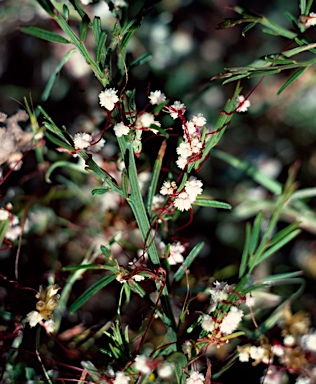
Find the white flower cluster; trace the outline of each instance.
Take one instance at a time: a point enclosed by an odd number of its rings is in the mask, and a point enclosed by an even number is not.
[[[203,384],[205,382],[205,378],[203,374],[197,371],[192,371],[189,377],[186,381],[186,384]]]
[[[44,319],[40,313],[36,311],[32,311],[27,314],[28,321],[30,325],[30,327],[33,327],[37,325],[37,324],[41,324],[45,329],[47,333],[53,333],[55,325],[53,320],[51,319],[44,322],[43,321]]]
[[[168,362],[157,363],[158,362],[152,362],[149,358],[144,355],[137,355],[134,362],[134,367],[136,370],[142,374],[148,374],[152,372],[155,367],[157,367],[157,372],[158,376],[162,379],[164,379],[168,378],[172,376],[174,371],[174,365]],[[117,384],[126,384],[122,382],[123,383],[114,383]]]
[[[76,133],[74,136],[74,143],[75,149],[79,150],[82,149],[87,149],[94,152],[99,152],[105,144],[105,140],[102,138],[101,139],[97,141],[88,133]]]
[[[186,182],[182,191],[177,192],[177,184],[173,181],[165,181],[160,191],[160,195],[167,195],[174,198],[173,205],[181,211],[187,210],[191,209],[191,205],[196,199],[196,197],[202,193],[202,182],[195,177],[191,176]]]
[[[312,26],[315,26],[316,24],[316,13],[312,12],[308,15],[305,25],[307,29],[308,28]]]
[[[206,120],[201,113],[197,115],[192,116],[191,120],[187,121],[184,116],[186,108],[183,104],[178,101],[176,101],[172,106],[166,107],[166,111],[168,111],[173,119],[179,118],[182,122],[183,134],[184,132],[183,138],[176,151],[179,156],[176,162],[177,166],[181,169],[184,169],[191,159],[198,155],[201,151],[203,147],[203,144],[201,140],[201,129],[206,125]]]
[[[9,224],[6,231],[5,238],[8,240],[13,241],[17,239],[20,236],[21,232],[21,228],[19,219],[16,215],[12,214],[9,210],[12,208],[12,204],[8,204],[8,209],[2,208],[0,208],[0,221],[2,221],[9,220]],[[29,228],[29,220],[26,220],[24,224],[23,230],[24,232],[28,230]]]
[[[236,109],[237,112],[246,112],[251,105],[249,100],[244,97],[243,95],[239,95],[237,98],[237,102],[239,103],[238,107]]]
[[[179,263],[182,263],[184,259],[183,255],[182,255],[185,250],[185,248],[180,242],[176,242],[176,243],[171,244],[169,248],[169,253],[168,257],[169,265],[175,265]],[[165,253],[166,246],[162,241],[159,245],[159,247],[162,253]]]
[[[232,334],[237,328],[243,316],[243,311],[239,309],[235,306],[232,306],[229,311],[225,314],[222,319],[220,315],[218,318],[214,318],[206,314],[202,316],[201,324],[202,328],[208,332],[213,333],[214,331],[217,335],[219,334],[225,336]]]

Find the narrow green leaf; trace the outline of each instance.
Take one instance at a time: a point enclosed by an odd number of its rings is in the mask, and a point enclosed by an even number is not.
[[[106,40],[107,36],[106,32],[102,31],[101,31],[99,35],[99,37],[96,50],[96,62],[100,64],[101,60],[105,61],[106,53],[107,53],[105,45]]]
[[[151,53],[147,53],[134,60],[128,65],[128,70],[131,70],[136,67],[144,64],[151,60],[152,56],[152,54]]]
[[[44,29],[37,27],[33,26],[29,26],[27,27],[23,27],[19,29],[24,33],[40,38],[47,41],[58,43],[68,44],[71,42],[62,36]]]
[[[76,0],[70,0],[71,3],[74,7],[76,11],[77,11],[81,18],[84,18],[85,14],[86,15],[82,8],[81,9],[80,3]]]
[[[82,269],[88,269],[86,270],[95,269],[102,269],[99,265],[91,264],[84,264],[82,265],[75,265],[67,266],[62,268],[63,271],[74,271]]]
[[[122,188],[123,194],[125,198],[128,198],[128,187],[129,185],[127,171],[125,167],[122,172],[122,178],[121,176],[122,184]]]
[[[256,218],[254,222],[250,240],[249,245],[249,253],[251,256],[254,252],[258,244],[260,234],[261,230],[261,225],[263,217],[263,215],[264,214],[260,213],[256,216]]]
[[[69,17],[69,9],[66,4],[65,5],[64,3],[62,8],[65,20],[68,21]]]
[[[96,293],[110,283],[116,278],[115,274],[111,274],[104,277],[100,280],[87,289],[71,306],[69,310],[71,314],[72,313],[76,312],[80,307]]]
[[[101,22],[100,17],[96,17],[98,16],[94,17],[92,24],[92,30],[95,37],[96,44],[98,44],[99,38],[99,36],[101,32]]]
[[[298,229],[286,236],[281,240],[273,246],[271,247],[258,258],[256,265],[258,265],[280,249],[289,242],[297,236],[301,231],[302,230]]]
[[[107,260],[111,255],[111,250],[108,248],[102,245],[101,244],[100,249],[102,253],[106,258]]]
[[[90,23],[90,19],[89,19],[88,15],[85,14],[82,19],[81,23],[80,24],[80,41],[83,42],[85,41],[87,34]]]
[[[76,51],[77,50],[73,49],[71,50],[65,54],[53,73],[52,74],[49,79],[41,96],[41,97],[40,101],[43,103],[48,99],[51,92],[53,86],[62,68]]]
[[[179,352],[175,352],[170,355],[166,360],[174,365],[174,371],[176,378],[176,382],[179,384],[184,384],[183,368],[186,367],[187,363],[187,359],[185,355],[183,353]]]
[[[107,193],[109,190],[109,188],[95,188],[97,189],[93,189],[91,192],[92,195],[99,195]]]
[[[49,0],[37,0],[37,1],[50,16],[54,17],[54,14],[55,8]]]
[[[45,176],[45,180],[47,183],[51,183],[50,177],[52,173],[56,168],[61,167],[67,168],[73,170],[86,174],[87,174],[87,172],[82,166],[75,163],[72,163],[68,161],[57,161],[50,166],[46,172]]]
[[[1,220],[0,223],[0,246],[2,245],[3,239],[4,239],[8,228],[10,223],[9,219],[5,219],[7,220]]]
[[[300,0],[300,10],[302,15],[306,15],[306,0]]]
[[[225,84],[235,81],[242,79],[248,76],[249,73],[246,73],[242,74],[230,77],[222,83]]]
[[[46,130],[45,132],[45,136],[53,143],[59,146],[69,150],[69,151],[73,151],[74,149],[73,147],[61,139],[57,136],[53,134]]]
[[[205,197],[201,196],[203,197],[198,196],[193,204],[196,205],[201,206],[214,208],[229,209],[229,210],[232,208],[230,204],[227,203],[214,200],[210,200]]]
[[[246,233],[245,238],[244,247],[239,270],[239,278],[242,278],[244,275],[245,274],[248,263],[249,253],[249,248],[251,232],[251,227],[250,223],[247,223],[246,226]]]
[[[249,163],[231,155],[216,149],[213,149],[212,154],[216,157],[226,162],[235,168],[243,171],[261,185],[276,195],[280,195],[282,192],[282,185],[278,182],[268,177],[262,173],[255,167]]]
[[[257,25],[257,22],[252,22],[254,23],[249,23],[242,31],[242,36],[244,36],[245,38],[246,33],[251,29]]]
[[[298,228],[300,224],[299,222],[294,222],[296,223],[292,223],[285,228],[280,231],[275,235],[272,238],[269,243],[270,246],[272,246],[277,243],[293,231],[297,229],[299,229]]]
[[[174,280],[177,281],[179,281],[183,276],[190,266],[195,259],[196,258],[203,247],[204,246],[204,242],[200,242],[193,248],[186,258],[182,264],[178,269],[174,276]]]
[[[301,53],[305,51],[310,51],[308,50],[314,51],[312,50],[316,47],[316,43],[311,43],[313,44],[302,45],[300,46],[287,51],[283,52],[282,53],[283,56],[288,58]]]
[[[260,280],[260,282],[271,285],[271,283],[280,282],[282,283],[283,280],[293,279],[291,278],[296,277],[301,275],[304,273],[301,271],[294,271],[296,272],[291,272],[278,274],[265,277],[264,278]]]
[[[277,96],[278,96],[290,85],[303,73],[305,72],[308,67],[304,67],[306,68],[302,68],[293,74],[282,86],[278,91],[276,95]]]
[[[311,6],[312,6],[314,0],[308,0],[305,10],[305,14],[309,14]]]
[[[290,12],[286,10],[285,11],[284,13],[286,17],[295,27],[299,27],[298,23],[297,22],[297,18]]]
[[[149,215],[150,216],[151,216],[152,208],[152,204],[154,195],[156,194],[159,177],[162,165],[162,161],[165,153],[166,145],[166,141],[165,139],[162,143],[152,171],[151,178],[148,189],[147,200],[146,208]]]

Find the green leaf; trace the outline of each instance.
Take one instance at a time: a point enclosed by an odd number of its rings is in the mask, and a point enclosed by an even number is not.
[[[53,73],[52,74],[49,79],[41,96],[41,97],[40,101],[43,103],[48,99],[51,92],[53,86],[62,68],[76,51],[77,50],[73,49],[71,50],[65,54]]]
[[[102,31],[99,33],[99,37],[96,50],[96,62],[99,63],[104,63],[105,61],[107,51],[106,50],[105,44],[107,36],[106,32]]]
[[[51,32],[41,28],[33,26],[29,26],[27,27],[22,27],[20,30],[25,33],[42,39],[48,41],[58,43],[68,44],[71,42],[65,38],[64,37],[53,32]]]
[[[195,259],[196,258],[203,247],[204,246],[204,242],[200,242],[193,248],[186,258],[182,264],[178,269],[174,276],[174,280],[177,281],[179,281],[183,276],[190,266]]]
[[[296,277],[301,275],[304,273],[301,271],[294,271],[296,272],[291,272],[278,274],[265,277],[262,279],[260,279],[260,282],[271,285],[271,283],[280,282],[282,283],[283,280],[293,279],[291,278]]]
[[[54,14],[55,8],[49,0],[37,0],[37,1],[50,16],[54,17]]]
[[[144,64],[152,59],[152,55],[151,53],[147,53],[132,61],[128,66],[128,70],[131,70],[136,67]]]
[[[57,135],[53,134],[46,130],[45,132],[45,136],[53,143],[59,146],[69,150],[70,151],[74,151],[74,148],[70,145],[58,137]],[[44,124],[46,127],[45,121]]]
[[[152,208],[152,203],[154,195],[156,194],[158,182],[162,165],[163,158],[165,153],[166,145],[166,141],[165,139],[162,143],[152,171],[152,174],[150,182],[148,189],[147,202],[146,206],[149,216],[151,216]]]
[[[4,239],[8,228],[10,223],[10,220],[8,219],[4,220],[0,220],[0,246],[2,245],[3,239]]]
[[[216,149],[213,149],[212,154],[216,157],[225,161],[229,164],[235,168],[243,171],[261,185],[276,195],[280,195],[282,192],[282,185],[278,182],[268,177],[262,173],[255,167],[248,162],[238,159],[238,158],[224,152],[220,151]]]
[[[290,85],[303,73],[305,72],[308,67],[304,67],[306,68],[302,68],[293,74],[285,83],[278,91],[276,95],[278,96]]]
[[[96,17],[98,16],[94,17],[92,24],[92,30],[95,37],[95,40],[97,44],[99,40],[99,36],[101,32],[101,22],[100,17]]]
[[[99,195],[107,193],[109,190],[109,188],[95,188],[97,189],[93,189],[91,193],[93,195]]]
[[[69,17],[69,9],[66,4],[65,5],[64,3],[62,8],[65,20],[68,21]]]
[[[252,22],[254,23],[249,23],[242,31],[242,36],[246,37],[245,36],[245,34],[251,29],[257,25],[257,22]]]
[[[67,266],[62,268],[63,271],[74,271],[82,269],[88,269],[86,270],[95,269],[102,269],[99,265],[91,264],[84,264],[82,265],[75,265]]]
[[[80,24],[80,41],[83,42],[85,41],[87,34],[90,23],[90,19],[89,19],[88,15],[85,14],[82,19],[81,23]]]
[[[230,204],[227,203],[209,199],[204,196],[198,196],[194,202],[193,204],[196,205],[201,206],[214,208],[229,209],[229,210],[232,208]]]
[[[289,225],[285,228],[280,231],[275,235],[272,238],[269,243],[269,246],[272,246],[280,241],[289,234],[293,231],[299,228],[300,223],[298,222],[296,222]]]
[[[86,174],[87,174],[87,172],[81,165],[67,161],[57,161],[50,166],[46,172],[45,176],[45,180],[47,183],[51,183],[50,177],[52,173],[56,168],[61,167],[67,168],[73,170]]]
[[[247,223],[246,226],[246,234],[245,239],[243,252],[240,265],[239,272],[239,278],[242,278],[244,275],[245,274],[248,263],[249,253],[249,249],[251,233],[251,227],[250,223]]]
[[[249,243],[249,254],[252,255],[257,247],[258,246],[259,238],[261,230],[261,225],[263,217],[263,215],[264,214],[260,213],[256,216],[253,227]]]
[[[82,8],[81,9],[80,3],[76,0],[70,0],[71,3],[74,7],[76,11],[77,11],[81,18],[84,18],[85,14],[86,15]]]
[[[104,277],[100,280],[87,289],[71,306],[69,310],[71,314],[72,313],[76,312],[81,306],[95,294],[100,290],[110,283],[116,278],[115,274],[111,274]]]
[[[166,360],[174,365],[174,371],[176,378],[176,382],[179,384],[184,384],[184,380],[183,371],[187,364],[187,359],[185,355],[183,353],[179,352],[175,352],[170,355]]]

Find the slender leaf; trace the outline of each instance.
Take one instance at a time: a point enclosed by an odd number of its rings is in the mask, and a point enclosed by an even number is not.
[[[53,143],[59,146],[69,150],[69,151],[73,151],[74,149],[73,147],[61,139],[57,136],[47,131],[45,131],[45,136]],[[46,126],[45,123],[44,125]]]
[[[166,360],[174,365],[174,371],[176,379],[177,384],[184,384],[183,367],[187,366],[187,359],[185,355],[183,353],[179,352],[175,352],[170,355]]]
[[[71,314],[72,313],[76,312],[81,306],[95,294],[100,290],[110,283],[116,278],[115,274],[111,274],[104,277],[100,280],[87,289],[71,306],[69,310]]]
[[[97,189],[93,189],[91,192],[92,195],[99,195],[107,193],[110,189],[108,188],[95,188]]]
[[[65,20],[68,21],[69,17],[69,9],[66,4],[65,5],[64,3],[62,8]]]
[[[166,148],[166,141],[165,139],[162,143],[156,159],[154,165],[152,172],[151,179],[149,184],[147,198],[147,202],[146,206],[149,216],[151,216],[153,198],[156,193],[157,189],[158,181],[161,169],[162,163]]]
[[[242,36],[244,36],[245,38],[246,33],[251,29],[257,25],[257,22],[252,22],[254,23],[249,23],[242,31]]]
[[[22,27],[20,30],[25,33],[50,42],[68,44],[71,42],[59,34],[37,27],[33,26],[29,26],[27,27]]]
[[[65,54],[53,73],[52,74],[49,79],[41,96],[41,102],[43,103],[48,99],[51,92],[53,86],[62,68],[76,51],[77,50],[73,49],[71,50]]]
[[[276,95],[278,96],[290,85],[303,73],[305,72],[308,67],[304,67],[306,68],[302,68],[293,74],[278,91]]]
[[[75,265],[67,266],[62,268],[63,271],[74,271],[82,269],[102,269],[99,265],[91,264],[84,264],[80,265]]]
[[[90,19],[89,19],[88,15],[85,14],[83,17],[82,22],[80,24],[80,41],[83,42],[85,41],[87,34],[90,23]]]
[[[250,223],[247,223],[246,226],[246,234],[245,238],[244,247],[239,270],[239,278],[243,277],[246,271],[247,266],[248,262],[249,254],[249,249],[251,233],[251,227]]]
[[[214,208],[229,209],[229,210],[232,208],[230,204],[227,203],[214,200],[210,200],[202,196],[203,197],[198,196],[193,204],[196,205],[201,206]]]
[[[10,223],[9,219],[5,219],[7,220],[0,220],[0,246],[2,245],[3,239],[4,239],[8,228]]]
[[[299,222],[296,222],[289,225],[285,228],[280,231],[275,235],[272,237],[269,243],[270,246],[272,246],[277,243],[293,231],[297,229],[299,229],[298,228],[300,224]]]
[[[53,17],[54,15],[55,8],[50,1],[51,0],[37,0],[37,1],[49,15]]]
[[[107,52],[106,49],[105,44],[107,36],[106,32],[102,31],[101,31],[99,35],[99,37],[96,50],[96,62],[99,63],[103,60],[104,61],[105,61],[106,53]]]
[[[196,258],[203,247],[204,246],[204,242],[200,242],[193,248],[186,258],[182,264],[178,269],[174,276],[174,280],[177,281],[179,281],[183,276],[190,266],[195,259]]]
[[[256,218],[254,222],[250,240],[249,245],[249,253],[250,255],[253,254],[258,244],[260,234],[261,230],[261,225],[263,217],[263,213],[259,213]]]
[[[260,282],[271,285],[271,283],[280,282],[282,283],[283,280],[287,280],[292,278],[295,277],[302,275],[304,273],[301,271],[294,271],[296,272],[291,272],[278,274],[264,277],[263,279],[260,279]]]
[[[147,53],[132,61],[128,66],[128,70],[131,70],[136,67],[144,64],[151,60],[152,56],[152,54],[151,53]]]
[[[50,177],[52,173],[56,168],[61,167],[67,168],[73,170],[86,174],[87,174],[87,172],[81,165],[67,161],[57,161],[50,166],[46,172],[45,176],[45,180],[47,183],[51,183]]]

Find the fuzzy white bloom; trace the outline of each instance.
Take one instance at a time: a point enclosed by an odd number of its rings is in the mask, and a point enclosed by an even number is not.
[[[141,275],[137,274],[137,275],[132,276],[132,279],[136,281],[137,282],[139,282],[145,279],[145,277]]]
[[[261,346],[255,347],[257,346],[251,346],[249,352],[251,358],[255,360],[261,360],[264,356],[265,351],[264,348],[260,347]]]
[[[74,145],[76,149],[84,149],[89,147],[92,141],[92,138],[90,134],[86,133],[76,133],[74,136]]]
[[[201,373],[197,371],[193,371],[190,375],[188,379],[186,380],[186,384],[203,384],[205,380],[204,375]]]
[[[0,221],[1,221],[5,220],[9,218],[9,212],[6,210],[2,208],[0,210]]]
[[[249,292],[246,296],[246,303],[245,301],[246,306],[251,307],[253,307],[255,303],[255,299],[252,297],[250,293]]]
[[[92,145],[89,149],[94,152],[98,152],[103,148],[105,144],[105,141],[102,137],[97,143],[93,144]]]
[[[81,0],[81,2],[83,5],[87,5],[93,2],[93,0]]]
[[[127,5],[126,1],[122,0],[111,0],[115,7],[123,7],[127,6]]]
[[[113,127],[115,134],[118,137],[122,137],[120,136],[127,135],[129,133],[130,129],[129,127],[124,125],[125,124],[121,122],[117,124]]]
[[[179,145],[176,150],[177,154],[183,157],[183,158],[187,158],[191,156],[192,152],[192,150],[189,142],[187,141],[182,141]]]
[[[309,377],[304,377],[300,376],[296,379],[295,384],[312,384],[311,378]]]
[[[159,90],[157,90],[153,92],[150,92],[149,98],[150,100],[150,104],[154,105],[158,105],[162,103],[162,102],[166,100],[166,96]]]
[[[116,376],[114,381],[113,384],[128,384],[129,380],[130,382],[130,377],[125,375],[125,373],[121,371],[120,371],[116,373]]]
[[[212,284],[216,287],[215,288],[211,288],[209,291],[212,297],[212,300],[216,302],[217,303],[221,301],[227,300],[228,296],[230,292],[230,286],[225,282],[220,282],[216,281]]]
[[[187,192],[183,191],[175,198],[174,202],[174,206],[181,211],[188,210],[191,208],[191,204],[192,202]]]
[[[191,120],[194,124],[195,126],[200,127],[204,127],[206,124],[206,120],[202,113],[200,113],[197,115],[192,116]]]
[[[6,239],[13,241],[17,239],[20,235],[21,233],[21,229],[20,225],[14,225],[11,221],[10,226],[7,230],[6,234],[5,235]],[[27,226],[24,226],[24,231],[26,227]]]
[[[201,324],[202,328],[208,332],[212,332],[213,331],[215,327],[215,323],[211,316],[210,316],[206,314],[202,317]]]
[[[186,181],[185,186],[185,190],[189,197],[192,203],[193,202],[194,202],[197,196],[201,194],[203,191],[202,187],[203,183],[195,177],[192,176]]]
[[[101,92],[100,91],[99,98],[100,105],[108,110],[113,110],[115,105],[119,100],[118,96],[116,94],[117,92],[118,91],[113,88],[109,88]]]
[[[170,245],[169,251],[170,251],[168,260],[170,265],[175,265],[178,263],[182,263],[184,259],[183,255],[181,254],[185,251],[185,247],[179,242],[178,242]]]
[[[170,113],[170,115],[173,119],[177,119],[178,117],[178,113],[183,114],[185,112],[186,108],[184,104],[183,104],[179,101],[175,101],[175,103],[168,108],[167,108]]]
[[[175,182],[173,181],[166,180],[163,184],[163,185],[160,190],[160,194],[163,195],[171,195],[176,191],[177,187]]]
[[[295,339],[293,335],[288,334],[288,335],[285,336],[283,342],[285,346],[294,346],[295,344]]]
[[[244,350],[245,351],[240,351],[239,354],[239,361],[242,362],[247,362],[249,361],[249,357],[250,357],[248,352]]]
[[[162,208],[165,204],[166,199],[161,195],[156,195],[153,197],[152,204],[152,210],[156,210]]]
[[[265,370],[264,375],[261,377],[260,382],[262,384],[280,384],[284,383],[284,372],[281,370],[279,370],[273,366],[269,366],[269,368]]]
[[[193,121],[189,121],[184,125],[182,126],[183,130],[191,136],[197,133],[197,130],[195,125]]]
[[[312,12],[308,15],[308,18],[305,25],[307,29],[308,28],[312,26],[315,26],[316,24],[316,13]]]
[[[316,352],[316,331],[315,333],[307,334],[303,335],[301,339],[301,344],[302,348],[306,349],[312,352]]]
[[[192,348],[193,346],[191,342],[190,341],[186,341],[182,346],[182,350],[184,354],[190,355],[191,353]]]
[[[283,346],[279,344],[276,344],[271,347],[271,349],[272,353],[276,356],[280,357],[284,355],[284,351]]]
[[[145,112],[140,115],[137,118],[135,125],[136,128],[151,128],[149,129],[156,134],[158,133],[158,130],[149,127],[152,125],[156,125],[160,127],[161,126],[160,122],[156,121],[155,122],[155,117],[151,113]]]
[[[178,167],[179,168],[183,170],[185,167],[187,163],[187,158],[185,157],[180,156],[177,160],[176,163]]]
[[[148,358],[145,356],[143,355],[139,355],[135,357],[135,362],[134,366],[136,370],[144,374],[147,374],[151,372],[151,371],[150,367],[146,364],[148,363]]]
[[[40,323],[43,319],[41,315],[38,311],[32,311],[27,314],[28,321],[30,325],[30,327],[33,327]]]
[[[234,306],[232,306],[227,314],[222,321],[219,327],[222,333],[228,335],[235,331],[237,328],[243,316],[243,311]]]
[[[49,334],[54,332],[55,328],[55,324],[53,320],[52,319],[47,321],[46,321],[44,326],[47,333]]]
[[[238,112],[246,112],[250,106],[251,105],[249,100],[247,98],[247,101],[243,95],[239,95],[237,98],[237,100],[239,103],[239,105],[236,110]]]
[[[162,379],[170,377],[173,373],[174,372],[174,368],[173,364],[166,362],[165,361],[162,365],[158,366],[157,370],[158,376]]]

